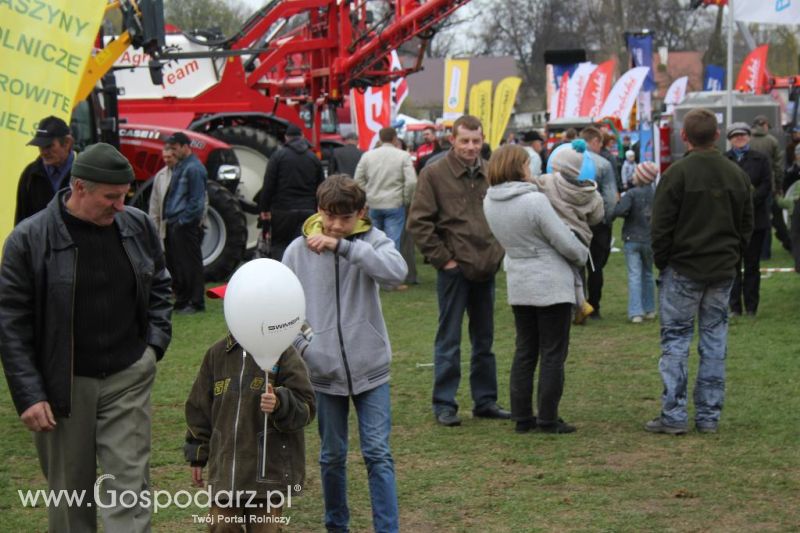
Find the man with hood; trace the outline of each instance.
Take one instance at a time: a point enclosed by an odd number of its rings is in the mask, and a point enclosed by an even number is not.
[[[757,115],[752,123],[750,142],[750,148],[761,152],[767,156],[772,170],[773,184],[773,191],[779,194],[783,192],[784,169],[783,167],[784,155],[779,142],[774,136],[769,133],[770,126],[769,119],[763,115]],[[791,243],[789,234],[780,209],[771,196],[769,199],[772,222],[772,226],[775,230],[775,235],[787,251],[791,251]],[[769,259],[771,255],[771,238],[765,240],[762,252],[762,259]]]
[[[260,201],[261,220],[270,224],[271,234],[271,257],[277,260],[281,259],[286,248],[292,240],[301,235],[302,223],[317,211],[315,195],[317,187],[325,180],[322,163],[312,150],[308,141],[303,138],[300,128],[290,124],[285,133],[286,144],[270,158],[265,175]]]

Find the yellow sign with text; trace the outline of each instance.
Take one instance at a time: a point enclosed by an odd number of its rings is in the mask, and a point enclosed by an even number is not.
[[[68,122],[74,103],[73,99],[103,16],[106,2],[76,2],[72,0],[0,0],[0,159],[5,166],[0,183],[0,236],[3,240],[12,231],[18,179],[25,166],[37,157],[37,149],[25,146],[34,136],[38,121],[50,115],[58,116]]]
[[[520,77],[507,77],[499,82],[495,91],[492,113],[492,122],[490,147],[494,150],[499,146],[511,115],[518,91],[522,81]]]
[[[467,88],[469,71],[469,59],[463,59],[457,60],[448,58],[445,63],[444,97],[443,98],[443,119],[446,124],[452,124],[452,121],[463,115],[466,105]]]
[[[469,96],[469,114],[479,118],[482,124],[484,137],[487,141],[491,139],[492,115],[492,86],[493,84],[491,80],[485,80],[471,86]]]

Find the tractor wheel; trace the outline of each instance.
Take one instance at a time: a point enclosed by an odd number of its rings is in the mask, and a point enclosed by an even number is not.
[[[244,214],[238,201],[232,193],[217,182],[209,180],[207,184],[209,203],[205,232],[202,244],[202,251],[205,279],[211,281],[218,281],[227,279],[243,259],[244,255],[247,236],[247,228]]]
[[[256,128],[247,126],[232,126],[222,128],[209,132],[210,135],[229,144],[236,154],[241,170],[240,184],[237,192],[246,202],[258,204],[269,157],[273,154],[278,147],[278,140],[272,135]],[[247,230],[247,242],[246,246],[248,253],[255,250],[260,230],[257,226],[259,214],[245,213]]]

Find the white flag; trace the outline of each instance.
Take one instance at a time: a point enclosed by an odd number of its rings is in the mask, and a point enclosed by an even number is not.
[[[580,114],[581,98],[589,78],[591,74],[598,65],[587,62],[580,64],[570,78],[566,96],[566,101],[564,109],[564,117],[578,117]]]
[[[688,76],[684,76],[677,79],[671,84],[664,97],[664,103],[669,104],[680,104],[683,100],[686,94],[688,80]]]
[[[633,105],[636,100],[645,78],[650,70],[650,67],[636,67],[629,70],[619,78],[611,90],[600,112],[599,116],[603,117],[610,116],[618,117],[621,121],[624,127],[628,127],[630,115]]]
[[[734,0],[733,7],[734,20],[753,23],[780,24],[800,24],[800,0]]]

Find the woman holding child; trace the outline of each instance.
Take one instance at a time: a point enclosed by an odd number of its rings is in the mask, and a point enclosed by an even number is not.
[[[588,250],[558,216],[545,195],[532,183],[528,163],[528,155],[522,147],[506,144],[491,155],[488,168],[489,189],[484,200],[484,210],[491,230],[506,252],[504,263],[507,272],[508,300],[514,315],[516,331],[516,349],[512,365],[510,387],[512,419],[516,421],[516,432],[523,433],[536,430],[547,433],[571,433],[576,429],[559,418],[558,407],[563,392],[564,366],[568,351],[569,335],[575,296],[572,265],[580,266],[586,263]],[[532,408],[534,373],[541,359],[537,396],[538,419]]]

